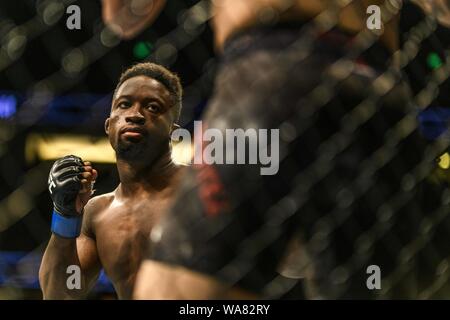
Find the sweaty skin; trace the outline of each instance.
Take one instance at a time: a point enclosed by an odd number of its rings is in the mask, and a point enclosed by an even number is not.
[[[173,163],[171,159],[170,134],[174,127],[175,118],[169,92],[160,82],[144,76],[136,76],[125,81],[120,87],[114,97],[110,116],[106,121],[105,128],[111,143],[117,154],[117,167],[121,183],[113,192],[95,197],[89,200],[84,208],[82,234],[76,239],[66,239],[53,235],[45,252],[40,271],[40,281],[45,299],[59,299],[84,298],[94,284],[102,267],[112,282],[120,299],[131,299],[137,271],[144,256],[150,250],[148,238],[152,229],[168,206],[174,194],[174,189],[181,176],[183,168]],[[81,266],[82,286],[80,290],[68,290],[66,284],[67,276],[66,269],[71,264]],[[132,132],[124,132],[125,128],[133,128]]]

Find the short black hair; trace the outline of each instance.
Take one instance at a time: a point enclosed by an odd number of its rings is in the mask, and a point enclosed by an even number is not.
[[[180,116],[182,105],[182,86],[179,77],[174,73],[170,71],[164,67],[154,63],[147,62],[143,63],[139,63],[132,66],[125,70],[121,75],[118,83],[114,91],[113,98],[114,99],[118,89],[125,81],[131,78],[139,76],[145,76],[153,79],[159,82],[165,86],[169,92],[171,96],[173,105],[175,107],[176,115],[175,121],[178,121]]]

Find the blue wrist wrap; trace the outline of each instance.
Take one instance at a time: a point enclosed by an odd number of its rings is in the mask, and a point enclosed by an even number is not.
[[[76,238],[80,235],[82,222],[82,215],[76,216],[63,216],[56,211],[54,209],[53,211],[51,227],[51,231],[57,235],[66,238]]]

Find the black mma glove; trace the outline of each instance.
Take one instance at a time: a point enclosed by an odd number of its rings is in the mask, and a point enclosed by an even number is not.
[[[84,171],[82,159],[76,156],[70,155],[57,160],[51,168],[48,180],[48,187],[53,203],[55,211],[64,216],[76,216],[81,214],[83,212],[77,212],[76,207],[76,199],[78,194],[82,187],[79,176]]]

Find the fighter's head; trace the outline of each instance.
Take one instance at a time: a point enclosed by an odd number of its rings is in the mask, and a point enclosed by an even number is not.
[[[117,157],[126,160],[140,160],[145,161],[158,156],[167,151],[170,145],[170,137],[172,130],[178,126],[174,123],[179,119],[181,108],[182,88],[178,76],[161,66],[153,63],[140,63],[123,72],[113,95],[110,117],[105,122],[105,130],[109,137],[110,142],[116,153]]]

